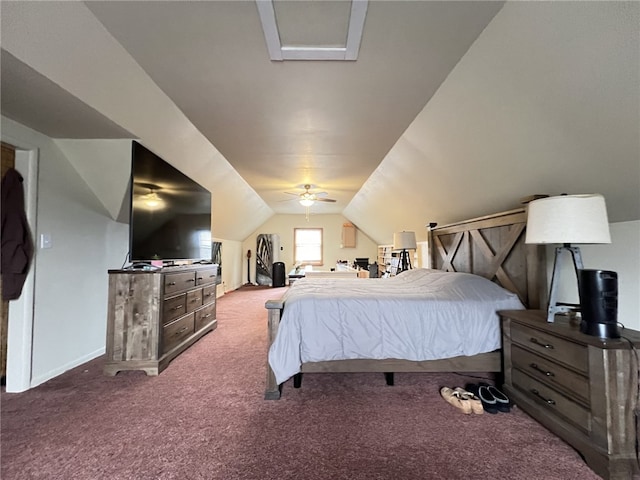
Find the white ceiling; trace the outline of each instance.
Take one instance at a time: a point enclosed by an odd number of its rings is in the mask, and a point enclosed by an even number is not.
[[[342,213],[379,243],[387,243],[395,229],[422,229],[428,221],[448,222],[517,206],[518,198],[534,193],[605,193],[612,221],[640,219],[639,87],[638,4],[615,2],[569,2],[565,5],[533,2],[490,2],[369,1],[357,61],[271,61],[255,1],[230,1],[180,1],[2,2],[2,114],[55,138],[136,138],[214,192],[214,220],[222,238],[243,239],[275,212],[301,214],[302,207],[285,194],[308,182],[338,201],[313,205],[314,213]],[[350,1],[278,2],[274,7],[282,43],[333,47],[345,44]],[[602,168],[609,161],[617,168]]]

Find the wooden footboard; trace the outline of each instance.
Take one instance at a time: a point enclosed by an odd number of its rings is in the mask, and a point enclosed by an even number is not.
[[[283,307],[284,305],[282,300],[268,300],[265,305],[268,311],[268,332],[267,353],[275,339],[277,334]],[[280,398],[281,391],[279,386],[276,381],[274,373],[269,364],[267,355],[266,370],[266,384],[265,399],[270,400],[275,400]]]

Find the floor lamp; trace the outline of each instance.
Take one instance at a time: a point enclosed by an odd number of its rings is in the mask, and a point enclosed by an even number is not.
[[[396,251],[400,251],[400,260],[397,273],[411,269],[411,264],[409,256],[409,250],[415,250],[417,247],[415,232],[402,231],[400,232],[394,233],[393,242],[393,249]]]
[[[579,247],[570,244],[600,244],[611,243],[606,207],[604,197],[598,194],[586,194],[584,195],[563,195],[535,200],[528,204],[528,213],[525,244],[563,244],[555,249],[554,264],[547,310],[547,322],[553,322],[556,313],[566,313],[580,310],[579,305],[562,302],[558,302],[558,289],[560,273],[559,257],[565,252],[571,254],[576,275],[576,283],[579,282],[579,271],[584,269]]]

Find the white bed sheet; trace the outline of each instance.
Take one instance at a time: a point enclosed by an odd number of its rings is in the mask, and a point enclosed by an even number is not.
[[[525,309],[517,296],[485,278],[470,274],[424,269],[415,269],[387,279],[348,279],[344,278],[300,279],[284,295],[284,309],[275,341],[270,348],[268,357],[278,385],[300,371],[302,363],[319,361],[353,359],[401,359],[417,361],[466,356],[493,351],[501,347],[501,337],[498,311],[508,309]]]

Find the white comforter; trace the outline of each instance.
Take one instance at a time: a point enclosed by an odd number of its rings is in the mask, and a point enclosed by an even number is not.
[[[391,278],[382,279],[332,278],[297,280],[284,296],[284,310],[276,338],[269,351],[269,363],[279,384],[299,372],[302,363],[320,361],[350,359],[403,359],[417,361],[466,356],[492,351],[500,348],[501,340],[498,310],[524,308],[517,296],[486,279],[472,274],[444,272],[426,269],[413,269]]]

